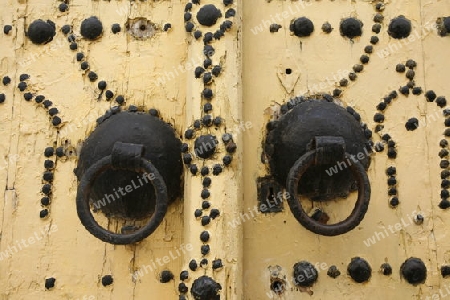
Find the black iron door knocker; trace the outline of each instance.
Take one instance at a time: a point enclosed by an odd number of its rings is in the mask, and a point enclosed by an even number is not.
[[[129,244],[139,242],[154,232],[163,220],[169,204],[181,194],[181,175],[182,171],[180,142],[171,126],[154,116],[143,113],[131,112],[119,112],[106,119],[96,128],[83,145],[77,168],[75,172],[80,182],[78,187],[76,203],[78,215],[82,223],[89,232],[101,240],[114,244]],[[148,222],[143,226],[130,233],[115,233],[102,227],[96,222],[90,209],[90,205],[94,205],[94,209],[100,210],[108,217],[119,217],[125,219],[144,219],[151,216]]]
[[[301,98],[290,111],[268,126],[269,131],[265,143],[265,153],[268,158],[272,175],[280,184],[285,185],[288,194],[287,201],[294,216],[304,227],[315,233],[327,236],[333,236],[345,233],[355,228],[362,220],[367,211],[370,198],[370,184],[366,171],[370,163],[370,157],[371,147],[364,128],[351,113],[344,108],[332,101],[323,100],[310,100]],[[347,197],[353,190],[358,190],[358,197],[353,211],[345,220],[330,225],[321,223],[308,215],[303,208],[299,200],[299,195],[308,197],[314,201],[326,201],[341,197]]]

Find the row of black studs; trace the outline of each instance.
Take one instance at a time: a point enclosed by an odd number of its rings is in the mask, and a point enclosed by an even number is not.
[[[195,27],[192,17],[193,4],[200,5],[200,0],[189,2],[185,7],[184,18],[186,32],[191,33],[197,42],[203,35],[203,54],[205,58],[202,66],[197,66],[194,72],[195,78],[202,78],[204,86],[201,96],[203,101],[202,119],[194,121],[193,125],[184,132],[184,139],[193,140],[196,136],[197,131],[200,135],[204,128],[208,133],[212,126],[218,128],[224,125],[221,116],[212,117],[213,106],[211,102],[214,98],[214,78],[219,77],[222,72],[221,64],[214,65],[213,60],[215,50],[212,44],[215,40],[220,40],[232,26],[233,22],[229,20],[225,20],[214,33],[209,31],[204,34],[198,29],[194,31]],[[203,189],[200,195],[202,207],[195,210],[194,217],[199,220],[202,226],[207,226],[221,214],[217,208],[211,208],[210,197],[210,189],[212,182],[210,175],[210,170],[214,176],[219,176],[223,171],[223,167],[229,166],[232,161],[232,155],[236,150],[237,146],[231,134],[225,133],[222,138],[227,154],[223,155],[222,164],[215,164],[211,167],[204,165],[199,169],[193,161],[193,155],[189,153],[189,143],[182,143],[183,163],[188,167],[192,175],[196,175],[201,172]],[[206,276],[200,276],[192,283],[191,294],[197,299],[215,299],[217,291],[222,287],[211,278]],[[194,153],[201,158],[207,160],[213,156],[219,143],[212,134],[204,134],[197,137],[194,144]],[[201,26],[212,27],[222,16],[221,12],[214,4],[206,4],[199,9],[195,17]],[[192,272],[197,271],[199,266],[207,270],[209,262],[207,256],[211,251],[209,243],[212,234],[204,229],[200,234],[200,239],[203,244],[200,249],[202,258],[198,263],[196,259],[191,260],[188,266]],[[188,270],[180,273],[179,300],[186,299],[188,288],[183,282],[188,276]],[[212,269],[217,271],[223,268],[223,261],[218,258],[212,261]],[[226,19],[232,17],[236,14],[234,8],[229,8],[225,14]],[[223,0],[224,7],[233,6],[233,0]],[[209,209],[209,214],[203,213]],[[208,149],[201,149],[208,145]]]

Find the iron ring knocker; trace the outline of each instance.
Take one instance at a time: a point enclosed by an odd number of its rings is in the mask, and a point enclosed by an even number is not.
[[[113,154],[105,157],[99,160],[88,169],[82,177],[78,188],[76,202],[78,217],[85,228],[93,235],[103,241],[114,244],[124,245],[139,242],[154,232],[162,221],[167,211],[168,205],[168,197],[167,188],[163,178],[153,164],[141,156],[136,156],[130,161],[129,159],[122,161],[122,165],[117,166],[114,160],[114,149]],[[146,172],[153,175],[153,179],[149,179],[154,188],[156,197],[156,205],[155,210],[148,223],[143,227],[133,233],[125,234],[118,234],[105,229],[98,224],[91,213],[89,204],[91,189],[96,179],[105,171],[109,169],[127,169],[124,163],[129,163],[131,162],[134,166],[133,170],[137,172]],[[134,145],[138,147],[143,145]]]
[[[328,236],[334,236],[346,233],[356,227],[362,220],[367,212],[370,199],[370,185],[368,177],[363,166],[359,161],[355,161],[350,166],[351,171],[358,184],[358,197],[353,210],[349,217],[342,221],[331,225],[326,225],[322,224],[308,216],[301,204],[298,198],[298,185],[302,176],[307,170],[311,166],[316,164],[316,159],[319,149],[315,149],[306,153],[297,160],[290,170],[287,179],[286,184],[287,190],[290,196],[287,201],[294,216],[305,228],[317,234]],[[350,159],[350,154],[345,153],[345,159]]]

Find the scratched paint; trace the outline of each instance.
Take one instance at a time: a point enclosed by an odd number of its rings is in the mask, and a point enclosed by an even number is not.
[[[343,1],[272,1],[255,5],[249,2],[244,3],[244,46],[243,51],[244,71],[244,119],[252,122],[254,130],[244,135],[244,144],[255,146],[244,150],[244,207],[254,208],[257,197],[257,179],[268,175],[268,165],[261,163],[262,139],[266,133],[266,124],[295,102],[289,102],[293,98],[309,94],[325,93],[337,96],[343,106],[351,106],[373,133],[374,142],[380,142],[385,149],[381,152],[374,152],[368,174],[371,183],[372,195],[367,214],[359,226],[347,234],[335,237],[318,236],[303,228],[293,217],[286,202],[282,213],[266,214],[247,211],[248,219],[244,214],[244,273],[245,299],[296,299],[303,297],[314,299],[372,299],[385,298],[424,299],[445,290],[446,280],[440,274],[440,267],[447,264],[449,259],[446,236],[449,224],[446,210],[440,209],[441,173],[439,152],[446,149],[439,146],[445,130],[443,110],[434,102],[426,102],[425,91],[433,90],[439,96],[448,96],[449,90],[441,74],[446,73],[447,63],[440,58],[450,41],[441,37],[432,26],[444,11],[450,11],[448,2],[409,0],[385,3],[377,13],[375,2]],[[293,285],[292,266],[299,261],[317,262],[336,266],[342,275],[335,278],[328,276],[326,271],[319,270],[317,282],[307,291]],[[351,197],[337,201],[314,204],[329,216],[328,225],[348,217],[355,202],[356,193]],[[419,257],[428,269],[424,284],[412,285],[400,275],[400,266],[410,257]],[[372,268],[371,278],[365,283],[356,283],[346,272],[353,257],[362,257]],[[413,24],[409,38],[398,40],[389,36],[388,29],[391,20],[403,14]],[[364,24],[361,37],[355,37],[350,40],[339,32],[341,21],[347,18],[356,18]],[[291,20],[305,16],[314,24],[315,30],[307,37],[298,37],[289,31]],[[272,292],[270,267],[279,266],[286,277],[286,290],[280,297]],[[406,76],[409,67],[405,66],[404,73],[396,73],[396,64],[406,64],[409,58],[417,63],[410,75],[421,90],[409,88]],[[395,183],[391,179],[388,186],[386,171],[390,166],[396,166]],[[373,117],[376,112],[382,113],[384,123],[375,123]],[[311,201],[302,200],[303,207],[312,213]],[[270,25],[276,23],[283,27],[276,32],[270,32]],[[407,98],[398,89],[406,85],[410,93]],[[384,112],[375,107],[387,98]],[[414,223],[417,214],[424,216],[423,223]],[[387,156],[391,148],[396,151],[396,159]],[[328,22],[332,27],[324,26],[328,33],[318,29]],[[415,130],[407,131],[417,121],[419,125]],[[391,137],[385,141],[380,137],[387,133]],[[365,244],[368,238],[374,239],[374,244]],[[385,272],[387,263],[393,272]],[[396,91],[396,98],[389,96],[392,91]],[[311,298],[306,292],[314,292]]]
[[[72,0],[66,6],[41,0],[33,2],[5,0],[0,20],[4,30],[0,37],[0,76],[10,76],[11,82],[0,87],[0,114],[3,124],[0,129],[4,142],[0,144],[0,184],[6,187],[0,206],[0,254],[6,253],[0,263],[0,289],[0,299],[145,299],[150,293],[162,299],[177,299],[181,293],[189,296],[194,281],[204,275],[221,285],[221,299],[263,299],[272,296],[270,287],[286,283],[281,299],[298,299],[300,293],[319,299],[420,299],[445,294],[448,285],[439,268],[450,263],[446,234],[449,223],[447,202],[441,202],[445,184],[440,164],[449,164],[444,155],[448,145],[439,146],[446,130],[442,110],[447,105],[442,97],[450,97],[445,74],[449,62],[445,60],[450,42],[443,18],[439,33],[426,25],[450,14],[450,5],[443,1],[404,0],[375,7],[366,1],[262,1],[257,6],[253,2],[212,0],[190,5],[190,17],[185,10],[188,1],[106,1]],[[373,116],[378,112],[384,116],[380,135],[389,134],[384,150],[374,156],[368,172],[372,188],[371,204],[364,220],[355,230],[341,237],[323,237],[312,234],[295,221],[285,202],[283,213],[263,214],[257,210],[257,179],[267,175],[267,167],[261,163],[262,143],[267,122],[292,98],[309,91],[316,93],[325,92],[338,98],[343,106],[351,106],[381,144],[384,140],[378,134]],[[213,134],[220,143],[208,161],[210,181],[203,179],[204,167],[196,158],[196,176],[186,167],[184,177],[184,197],[171,205],[163,223],[152,236],[134,246],[115,246],[101,242],[84,230],[76,215],[75,201],[77,182],[73,173],[80,144],[95,127],[96,120],[114,105],[158,111],[162,119],[172,124],[182,140],[187,129],[196,127],[196,121],[213,126],[200,134]],[[56,35],[44,45],[33,44],[24,33],[34,19],[50,20],[55,23]],[[420,258],[427,268],[426,281],[414,286],[400,276],[400,266],[411,257]],[[295,285],[293,265],[301,261],[308,261],[317,268],[318,281],[306,288]],[[353,257],[361,257],[370,264],[372,273],[367,283],[356,283],[346,272]],[[350,213],[354,197],[320,205],[332,223]],[[412,30],[408,38],[400,40],[389,37],[388,28],[391,20],[402,15],[411,21]],[[81,37],[81,22],[95,15],[102,23],[103,33],[90,42]],[[129,35],[126,23],[141,18],[151,21],[151,34],[144,39]],[[341,20],[352,17],[363,22],[361,37],[344,38],[340,32]],[[291,22],[304,16],[315,25],[309,36],[295,36],[290,30]],[[207,3],[215,6],[213,18],[198,25],[197,12]],[[415,60],[414,72],[396,72],[397,64],[406,64],[409,58]],[[113,230],[124,224],[99,217],[99,222]],[[225,147],[220,140],[226,132],[232,133],[232,142]],[[51,194],[47,197],[41,193],[44,183],[51,181]],[[434,102],[425,100],[425,91],[435,91]],[[392,166],[396,167],[395,182],[385,171]],[[49,146],[56,151],[51,157],[45,157],[44,151]],[[233,21],[224,25],[225,35],[219,29],[226,17]],[[390,147],[396,151],[395,161],[387,155]],[[189,269],[189,262],[196,260],[196,272]],[[195,210],[208,212],[197,220]],[[20,74],[30,75],[19,86]],[[240,226],[229,226],[235,220],[241,220]],[[398,90],[398,98],[386,96]],[[416,81],[413,87],[406,75]],[[205,100],[211,100],[212,106],[205,106]]]

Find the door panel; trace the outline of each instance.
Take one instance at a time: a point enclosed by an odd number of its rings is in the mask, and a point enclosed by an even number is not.
[[[2,205],[2,228],[1,251],[10,254],[0,262],[0,268],[3,275],[0,281],[1,299],[140,299],[148,296],[150,290],[153,295],[170,298],[178,297],[178,292],[173,281],[164,285],[160,283],[160,273],[165,270],[170,270],[177,275],[182,268],[183,222],[182,202],[178,199],[169,209],[162,224],[151,237],[137,245],[117,246],[102,242],[88,233],[81,225],[76,213],[75,200],[78,182],[73,172],[81,144],[96,126],[96,120],[117,103],[114,99],[108,102],[97,86],[99,80],[107,81],[107,88],[116,95],[122,95],[126,98],[125,110],[130,105],[135,105],[147,111],[152,108],[159,109],[163,120],[172,124],[176,131],[181,132],[184,120],[186,74],[180,73],[164,82],[164,88],[159,88],[157,79],[165,77],[165,71],[178,67],[187,57],[184,44],[185,32],[179,30],[168,34],[161,29],[167,23],[182,28],[184,22],[177,16],[182,15],[185,6],[180,2],[167,5],[157,2],[148,3],[119,1],[70,1],[68,13],[61,13],[58,9],[59,3],[40,1],[28,2],[6,1],[1,24],[14,26],[12,32],[1,36],[2,76],[10,76],[12,83],[1,88],[7,99],[1,108],[3,124],[2,158],[10,161],[1,172],[2,184],[7,187]],[[24,34],[31,22],[39,18],[52,20],[56,26],[56,34],[47,45],[34,45]],[[126,31],[125,22],[138,17],[148,18],[159,27],[157,34],[149,40],[144,41],[133,38]],[[80,34],[81,21],[91,16],[98,16],[103,25],[103,36],[94,42],[86,41]],[[41,207],[44,165],[46,158],[56,163],[50,205]],[[57,107],[64,126],[57,130],[52,125],[45,107],[34,102],[36,95],[44,95]],[[83,52],[91,70],[97,73],[99,79],[92,83],[76,58],[78,52]],[[29,74],[27,92],[33,93],[33,99],[27,103],[18,88],[20,74]],[[72,25],[78,48],[75,52],[69,48],[68,36],[61,32],[62,25]],[[54,155],[49,158],[44,157],[44,148],[63,146],[68,157],[58,158]],[[120,229],[122,222],[107,219],[97,214],[98,221],[112,230]],[[46,291],[45,284],[47,278],[56,278],[55,287]],[[110,31],[113,23],[120,23],[123,30],[115,35]],[[102,286],[102,278],[112,275],[114,281],[112,285]],[[41,220],[40,211],[48,208],[49,216]],[[23,238],[26,244],[20,244]]]
[[[248,213],[242,217],[244,229],[244,299],[297,299],[308,296],[308,291],[317,299],[341,298],[350,299],[371,299],[386,298],[425,299],[440,291],[445,283],[440,273],[441,266],[448,264],[445,247],[446,211],[439,208],[440,194],[439,141],[444,138],[443,109],[426,101],[424,95],[400,96],[391,103],[385,113],[384,129],[376,134],[374,116],[379,102],[393,90],[397,90],[408,82],[404,74],[396,73],[396,65],[412,58],[417,64],[414,81],[425,91],[432,90],[443,97],[449,92],[438,73],[444,72],[444,63],[432,49],[442,49],[448,40],[437,35],[436,29],[430,28],[441,14],[449,9],[448,3],[439,2],[428,5],[419,1],[406,1],[386,6],[380,34],[371,33],[375,12],[374,5],[361,1],[307,2],[274,1],[256,6],[251,3],[244,3],[244,119],[253,123],[254,131],[244,134],[245,149],[244,154],[244,213]],[[343,106],[352,106],[372,131],[374,143],[382,141],[381,136],[388,133],[396,143],[397,159],[387,158],[386,151],[371,154],[372,161],[368,171],[371,187],[371,198],[368,211],[363,220],[355,229],[343,235],[333,237],[321,236],[308,231],[295,220],[287,203],[283,200],[283,213],[250,212],[258,205],[257,179],[271,174],[268,165],[261,162],[267,122],[281,117],[280,106],[295,97],[326,93],[331,95],[336,87],[343,91],[339,99]],[[323,209],[330,217],[329,223],[335,223],[348,216],[356,201],[356,192],[348,198],[336,201],[315,203],[314,207]],[[400,274],[400,266],[410,257],[420,258],[428,270],[425,284],[412,286]],[[318,274],[318,280],[311,288],[303,290],[294,284],[293,265],[301,261],[307,261],[314,265]],[[348,76],[370,42],[371,36],[379,36],[379,43],[374,45],[370,60],[356,80],[345,87],[339,87],[339,80]],[[372,275],[368,283],[358,284],[347,275],[347,267],[354,256],[364,258],[372,268]],[[387,33],[390,20],[402,14],[412,22],[411,39],[396,40]],[[362,36],[350,40],[340,35],[340,20],[355,16],[364,23]],[[311,20],[315,28],[310,37],[296,37],[289,29],[291,20],[305,16]],[[397,187],[400,204],[395,208],[390,208],[386,170],[390,165],[397,168]],[[414,131],[407,131],[404,124],[412,117],[419,119],[419,127]],[[392,275],[386,276],[380,272],[380,266],[387,262],[393,269]],[[326,274],[333,264],[342,274],[335,279]],[[320,29],[328,21],[334,29],[329,35]],[[424,224],[417,225],[414,220],[418,213],[424,217]],[[270,32],[269,24],[278,24],[282,26],[277,32]],[[306,210],[312,213],[310,201],[302,200]],[[277,296],[272,287],[284,289]],[[311,273],[306,272],[305,278],[312,277]]]

